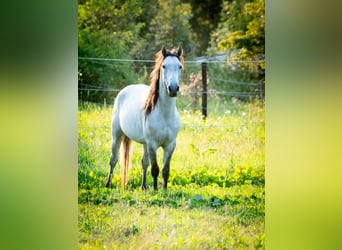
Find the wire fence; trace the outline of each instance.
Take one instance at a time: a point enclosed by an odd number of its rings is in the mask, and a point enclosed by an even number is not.
[[[220,95],[239,96],[253,96],[263,94],[263,92],[262,91],[250,92],[221,92],[213,90],[209,90],[207,91],[180,91],[181,96],[182,95],[191,94],[203,94],[203,93],[216,95]],[[91,87],[93,88],[78,88],[78,90],[100,91],[119,92],[120,90],[121,89],[104,88],[96,86]],[[86,84],[86,86],[91,86],[88,84]],[[82,84],[81,84],[79,85],[84,85]]]
[[[180,93],[177,99],[177,103],[178,109],[183,110],[196,111],[201,110],[207,115],[207,110],[216,113],[231,108],[238,108],[239,101],[259,99],[263,99],[265,82],[264,79],[264,71],[259,67],[266,62],[263,60],[241,61],[243,60],[230,61],[221,61],[205,58],[195,61],[185,60],[185,66],[182,72]],[[154,66],[154,60],[142,59],[138,60],[132,59],[96,58],[88,57],[78,57],[79,61],[79,86],[78,90],[82,108],[86,108],[92,106],[108,106],[108,102],[112,104],[115,97],[120,90],[127,85],[140,83],[149,84],[148,76]],[[182,124],[182,128],[199,128],[220,127],[224,128],[245,127],[257,127],[264,126],[264,123],[257,123],[253,124],[228,124],[188,125]],[[83,75],[83,73],[97,75],[93,81],[85,81]],[[204,89],[203,72],[203,62],[209,66],[205,68],[206,73],[206,85]],[[78,129],[110,129],[110,127],[80,127]],[[136,77],[129,78],[130,74],[124,78],[120,76],[127,71]],[[203,106],[203,97],[207,98],[207,94],[209,98],[208,105]],[[202,106],[199,106],[201,102],[202,97]],[[226,107],[229,103],[230,107]]]
[[[204,58],[206,59],[199,60],[193,61],[195,60],[186,60],[183,62],[188,63],[200,64],[205,61],[205,62],[210,63],[224,63],[222,64],[230,63],[262,63],[266,61],[262,60],[228,60],[222,61],[214,60],[210,60],[210,58]],[[156,62],[154,60],[146,59],[123,59],[103,58],[96,58],[82,57],[78,57],[78,59],[83,60],[103,61],[108,61],[127,62],[143,62],[152,63]]]

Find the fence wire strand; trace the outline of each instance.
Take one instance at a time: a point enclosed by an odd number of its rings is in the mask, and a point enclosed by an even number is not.
[[[206,128],[223,127],[227,127],[225,128],[232,127],[253,127],[264,126],[264,124],[215,124],[213,125],[181,125],[181,128]],[[90,127],[92,126],[88,126],[86,127],[78,127],[78,129],[111,129],[111,127],[101,126],[96,126]]]
[[[226,79],[224,79],[212,77],[209,76],[209,80],[218,81],[231,83],[236,84],[249,85],[256,86],[261,84],[260,82],[256,83],[253,83],[238,81]]]
[[[198,61],[191,60],[187,60],[183,61],[186,63],[195,64],[201,64],[202,62],[211,63],[261,63],[266,61],[264,60],[228,60],[222,61],[206,59],[208,60],[203,59],[205,60],[196,60]],[[154,63],[155,61],[156,60],[142,59],[128,59],[100,58],[79,57],[78,57],[78,59],[84,60],[103,61],[109,61],[128,62],[143,62]]]

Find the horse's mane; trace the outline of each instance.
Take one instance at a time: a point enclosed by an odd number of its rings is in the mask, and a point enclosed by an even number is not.
[[[152,112],[158,100],[159,94],[159,84],[160,72],[163,60],[164,60],[164,55],[163,57],[162,49],[155,54],[155,63],[154,68],[150,75],[150,82],[151,80],[150,89],[147,98],[143,106],[146,115],[147,115]],[[178,48],[173,48],[175,49],[167,50],[166,53],[166,57],[170,55],[177,56],[181,63],[184,68],[184,58],[182,54],[179,58],[177,55],[177,52]]]

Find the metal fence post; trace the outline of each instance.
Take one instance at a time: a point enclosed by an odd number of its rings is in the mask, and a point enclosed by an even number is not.
[[[206,68],[207,64],[206,62],[202,62],[201,67],[202,65],[202,85],[203,89],[202,96],[202,109],[203,119],[206,119],[207,115],[207,72]]]

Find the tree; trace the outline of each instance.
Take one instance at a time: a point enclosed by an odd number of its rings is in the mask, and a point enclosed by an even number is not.
[[[221,20],[216,30],[212,33],[210,53],[221,52],[236,51],[230,59],[251,60],[259,60],[264,58],[265,52],[265,7],[264,0],[251,0],[235,1],[237,0],[230,1],[224,0],[221,15]]]
[[[130,55],[136,59],[153,59],[156,52],[164,46],[175,47],[180,45],[182,46],[187,57],[191,57],[193,54],[193,43],[191,33],[192,33],[189,21],[192,16],[192,12],[191,5],[187,3],[181,3],[181,0],[146,0],[142,7],[142,13],[137,19],[143,24],[140,30],[139,36],[133,45],[130,50]]]
[[[217,25],[220,20],[220,15],[217,14],[220,13],[221,9],[222,0],[182,0],[182,2],[191,4],[192,11],[192,15],[189,21],[191,28],[192,40],[194,45],[195,55],[203,55],[206,53],[210,40],[210,36],[211,32],[217,28]]]
[[[111,58],[123,58],[130,59],[130,49],[138,39],[140,32],[144,25],[139,19],[142,12],[143,1],[129,0],[118,0],[114,1],[102,0],[81,1],[78,6],[78,53],[80,57]],[[119,68],[110,63],[100,62],[95,62],[84,60],[79,60],[79,86],[81,90],[83,86],[91,85],[101,87],[121,88],[130,83],[135,83],[137,79],[136,74],[129,69],[132,63],[128,62],[124,67]],[[97,91],[79,91],[81,100],[87,94],[87,100],[94,101],[103,100],[105,97],[109,102],[115,97],[111,92]]]
[[[242,84],[236,84],[232,83],[228,85],[220,82],[214,82],[215,88],[228,87],[231,91],[240,92],[255,92],[264,89],[265,79],[265,63],[262,61],[265,57],[265,7],[264,0],[224,0],[221,12],[221,19],[216,30],[211,35],[211,45],[208,51],[208,55],[215,55],[221,52],[228,54],[227,60],[257,61],[261,60],[261,62],[255,63],[228,63],[228,73],[223,73],[219,66],[212,66],[212,74],[223,79],[228,79],[232,81],[242,82]]]
[[[185,51],[185,55],[189,57],[192,53],[192,48],[191,27],[189,21],[192,16],[191,4],[185,3],[181,3],[180,0],[158,0],[158,12],[156,16],[151,21],[149,33],[148,37],[151,42],[152,39],[155,48],[160,48],[164,46],[172,47],[181,45]]]

